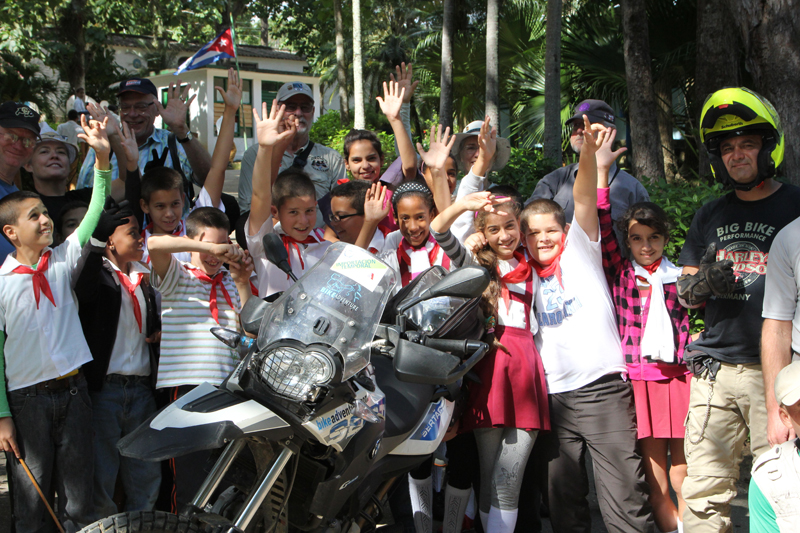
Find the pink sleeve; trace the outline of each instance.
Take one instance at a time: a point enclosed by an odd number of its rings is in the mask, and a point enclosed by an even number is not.
[[[606,187],[607,188],[597,188],[597,205],[598,209],[610,208],[610,188]]]

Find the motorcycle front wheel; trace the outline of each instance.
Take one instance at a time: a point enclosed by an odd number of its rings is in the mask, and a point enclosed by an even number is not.
[[[160,511],[151,512],[133,512],[116,514],[93,523],[82,529],[79,533],[136,533],[140,532],[155,533],[192,533],[199,532],[198,526],[190,522],[188,518]]]

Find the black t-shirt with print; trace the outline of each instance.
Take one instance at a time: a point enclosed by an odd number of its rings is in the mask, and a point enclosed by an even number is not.
[[[717,246],[717,260],[728,259],[733,261],[737,279],[734,292],[707,300],[705,310],[705,330],[697,341],[689,345],[689,349],[706,353],[721,361],[734,364],[760,363],[760,340],[762,321],[762,308],[768,253],[774,238],[781,229],[800,215],[800,188],[784,183],[777,191],[768,197],[757,201],[742,201],[732,192],[701,207],[694,217],[679,259],[681,265],[698,266],[707,247],[714,242]]]

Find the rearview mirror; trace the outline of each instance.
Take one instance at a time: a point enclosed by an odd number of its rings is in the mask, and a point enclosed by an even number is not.
[[[292,278],[293,282],[298,280],[293,273],[289,260],[288,253],[280,236],[274,233],[268,233],[262,238],[262,243],[267,260],[276,265],[281,270]]]

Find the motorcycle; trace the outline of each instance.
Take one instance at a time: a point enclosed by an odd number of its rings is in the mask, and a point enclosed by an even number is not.
[[[362,249],[342,242],[331,245],[324,257],[272,303],[251,297],[240,313],[243,329],[257,339],[223,328],[212,328],[216,337],[243,356],[233,371],[217,388],[205,382],[154,415],[117,444],[122,455],[156,462],[200,450],[223,449],[192,501],[177,515],[160,512],[118,514],[85,527],[83,532],[138,531],[209,531],[230,533],[248,531],[315,531],[329,533],[358,533],[378,529],[388,493],[396,479],[423,463],[438,448],[450,423],[461,380],[490,349],[479,339],[483,332],[482,319],[476,319],[477,300],[490,282],[486,269],[469,266],[449,273],[436,266],[392,297],[398,277],[392,268]],[[291,276],[285,249],[275,234],[263,239],[268,258]],[[464,323],[476,340],[466,338]]]

